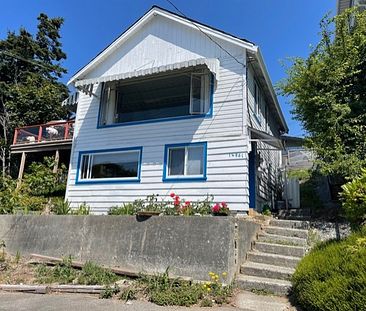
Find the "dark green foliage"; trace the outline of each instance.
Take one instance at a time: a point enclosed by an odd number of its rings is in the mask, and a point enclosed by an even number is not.
[[[55,174],[53,173],[54,161],[54,157],[45,157],[42,163],[35,162],[30,165],[28,173],[24,174],[24,179],[22,183],[22,187],[23,191],[28,192],[34,196],[42,196],[46,197],[62,195],[65,193],[66,187],[67,174],[67,170],[66,165],[62,164]]]
[[[341,195],[343,202],[342,206],[346,216],[348,220],[351,224],[353,228],[359,228],[362,224],[366,224],[366,169],[363,169],[360,176],[356,177],[351,181],[342,186],[342,191]]]
[[[43,13],[38,16],[37,33],[33,35],[23,28],[19,29],[19,33],[9,32],[4,40],[0,40],[0,158],[3,176],[10,173],[9,167],[10,163],[9,148],[14,130],[17,127],[28,125],[45,123],[51,120],[56,120],[65,116],[65,108],[61,106],[62,100],[66,98],[68,94],[67,87],[57,80],[67,71],[61,66],[61,62],[66,59],[66,55],[62,50],[62,45],[60,41],[60,30],[63,23],[63,18],[49,18]]]
[[[319,311],[327,311],[340,310],[344,311],[365,310],[366,300],[366,226],[359,232],[353,234],[345,240],[337,241],[332,241],[320,244],[307,255],[302,260],[297,267],[292,279],[293,287],[293,293],[296,300],[304,310]]]
[[[6,177],[0,178],[0,214],[6,214],[19,213],[23,214],[32,213],[41,213],[48,205],[59,214],[61,208],[66,208],[66,206],[60,206],[61,197],[63,198],[66,187],[67,170],[65,166],[61,165],[57,172],[53,174],[53,168],[54,162],[53,158],[46,157],[43,163],[32,163],[29,168],[28,172],[24,174],[24,180],[19,188],[16,187],[16,181],[10,177]],[[53,204],[57,204],[56,208]]]
[[[313,50],[307,59],[297,58],[293,59],[291,66],[287,71],[288,78],[279,85],[282,94],[290,97],[296,119],[301,122],[308,135],[307,146],[314,150],[319,164],[323,173],[340,176],[355,176],[366,163],[366,137],[365,133],[366,119],[366,11],[362,12],[356,9],[346,11],[340,15],[333,17],[326,16],[321,23],[321,39],[319,43]]]

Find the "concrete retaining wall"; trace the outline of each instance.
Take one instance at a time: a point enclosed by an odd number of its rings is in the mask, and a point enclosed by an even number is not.
[[[250,242],[259,226],[251,222],[230,217],[183,217],[163,216],[146,218],[142,220],[132,216],[19,216],[1,215],[0,220],[0,240],[4,240],[8,251],[13,254],[18,251],[22,254],[36,253],[45,255],[58,257],[72,255],[74,259],[82,261],[91,260],[101,264],[124,268],[140,272],[163,272],[168,266],[173,275],[192,278],[198,280],[204,280],[208,278],[208,272],[212,271],[217,273],[228,272],[228,280],[232,280],[250,246]]]

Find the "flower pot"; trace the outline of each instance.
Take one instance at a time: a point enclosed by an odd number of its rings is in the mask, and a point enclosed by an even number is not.
[[[229,214],[225,212],[220,212],[216,213],[213,213],[213,216],[228,216]]]
[[[161,212],[155,211],[141,211],[136,213],[138,214],[136,215],[141,216],[158,216],[162,213]]]

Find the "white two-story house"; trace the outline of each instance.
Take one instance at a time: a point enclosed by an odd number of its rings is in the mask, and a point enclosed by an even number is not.
[[[259,208],[264,204],[273,204],[276,196],[276,189],[281,163],[281,143],[280,136],[288,130],[258,46],[251,42],[154,6],[107,47],[72,77],[69,83],[81,90],[75,125],[66,198],[74,206],[86,202],[94,213],[106,213],[110,207],[154,194],[167,199],[171,191],[190,201],[203,200],[208,194],[214,196],[216,202],[226,201],[231,211],[245,213],[250,208]]]

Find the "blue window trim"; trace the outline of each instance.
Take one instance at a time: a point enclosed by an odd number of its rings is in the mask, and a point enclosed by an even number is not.
[[[193,142],[191,143],[187,143],[169,144],[165,145],[164,155],[163,172],[163,177],[162,181],[165,182],[189,182],[206,181],[207,179],[207,142]],[[169,148],[179,147],[196,146],[200,145],[204,147],[203,170],[203,176],[197,177],[171,177],[167,176],[168,154]]]
[[[83,184],[99,184],[122,183],[140,183],[141,179],[142,154],[143,149],[142,145],[137,147],[122,148],[106,149],[94,150],[80,151],[78,157],[77,169],[75,183],[76,185]],[[80,174],[81,162],[82,156],[86,154],[96,154],[101,153],[118,152],[121,151],[140,151],[139,157],[138,174],[137,178],[129,179],[131,178],[115,178],[108,180],[109,179],[100,180],[96,179],[92,180],[86,180],[84,181],[79,179]]]
[[[101,103],[99,100],[99,104],[97,120],[97,129],[116,127],[126,126],[137,125],[152,123],[166,122],[173,121],[189,119],[204,118],[212,118],[213,114],[213,104],[214,84],[215,78],[213,74],[211,72],[210,91],[210,106],[209,111],[205,114],[194,115],[190,115],[174,117],[161,118],[148,120],[136,121],[122,123],[118,123],[106,125],[102,125],[100,124],[101,112]]]

